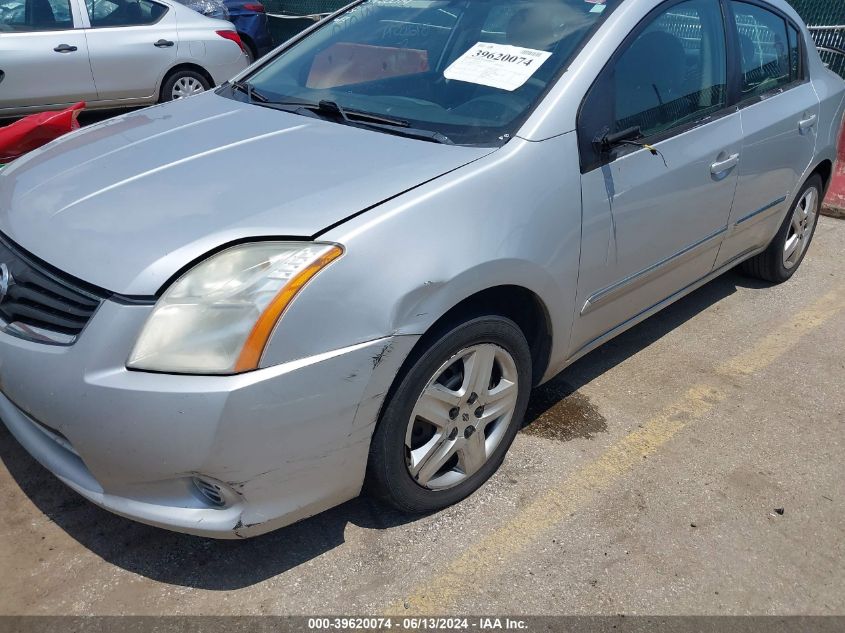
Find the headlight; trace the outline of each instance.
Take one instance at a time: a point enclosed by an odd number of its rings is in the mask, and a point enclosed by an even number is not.
[[[279,318],[301,288],[319,271],[343,253],[336,245],[313,243],[260,242],[234,246],[211,257],[184,274],[160,298],[145,325],[126,365],[133,369],[177,373],[206,374],[233,374],[257,368],[266,345]]]

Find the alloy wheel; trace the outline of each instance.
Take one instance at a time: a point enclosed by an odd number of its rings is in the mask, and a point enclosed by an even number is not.
[[[815,225],[818,219],[819,191],[814,187],[810,187],[805,192],[794,209],[784,246],[783,255],[783,264],[786,269],[791,269],[799,263],[811,239]]]
[[[483,343],[462,349],[439,367],[418,398],[408,423],[405,440],[406,464],[411,477],[420,485],[431,490],[442,490],[456,486],[477,472],[488,460],[502,440],[512,420],[518,397],[518,380],[516,364],[513,358],[503,347],[490,343]]]

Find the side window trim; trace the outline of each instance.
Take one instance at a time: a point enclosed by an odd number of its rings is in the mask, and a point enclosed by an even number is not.
[[[71,0],[73,6],[75,10],[74,23],[75,21],[76,27],[75,28],[87,29],[91,28],[89,16],[85,0]]]
[[[735,77],[731,84],[735,83],[735,93],[732,100],[736,107],[741,110],[764,101],[809,82],[808,63],[808,54],[806,46],[806,38],[803,31],[789,16],[769,3],[759,0],[720,0],[725,8],[728,21],[727,27],[733,35],[728,39],[733,39],[736,48],[731,52],[735,67],[739,57],[739,31],[732,1],[752,5],[769,12],[784,20],[787,30],[791,27],[797,30],[799,37],[798,44],[800,51],[800,74],[799,78],[791,82],[774,88],[764,93],[743,99],[741,97],[741,70],[738,66],[734,69]]]
[[[638,22],[618,46],[586,92],[579,107],[576,119],[576,133],[579,138],[579,152],[580,172],[584,174],[614,162],[619,159],[645,149],[630,145],[622,145],[608,152],[598,159],[595,155],[595,151],[591,151],[589,159],[584,156],[584,149],[580,140],[582,136],[582,120],[583,110],[596,85],[611,73],[606,72],[611,65],[615,65],[619,58],[651,23],[664,12],[688,0],[667,0],[654,8]],[[736,60],[731,61],[732,52],[728,9],[726,7],[727,0],[718,0],[723,22],[723,33],[725,37],[727,95],[725,108],[705,115],[698,119],[639,139],[644,143],[654,145],[735,113],[737,109],[736,95],[731,94],[733,80],[731,71],[736,64]],[[737,91],[739,86],[737,77]]]

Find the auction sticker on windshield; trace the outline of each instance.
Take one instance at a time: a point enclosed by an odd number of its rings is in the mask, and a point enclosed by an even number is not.
[[[444,72],[445,78],[488,86],[510,91],[520,88],[539,68],[551,55],[550,52],[499,44],[479,42],[452,63]]]

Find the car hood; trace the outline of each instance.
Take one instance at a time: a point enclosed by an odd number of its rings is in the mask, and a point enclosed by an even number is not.
[[[208,94],[134,112],[94,125],[64,137],[20,159],[0,171],[0,231],[30,253],[65,272],[107,290],[128,295],[154,295],[175,272],[222,244],[254,237],[309,237],[385,200],[490,153],[492,149],[443,145],[395,136],[256,106]]]

